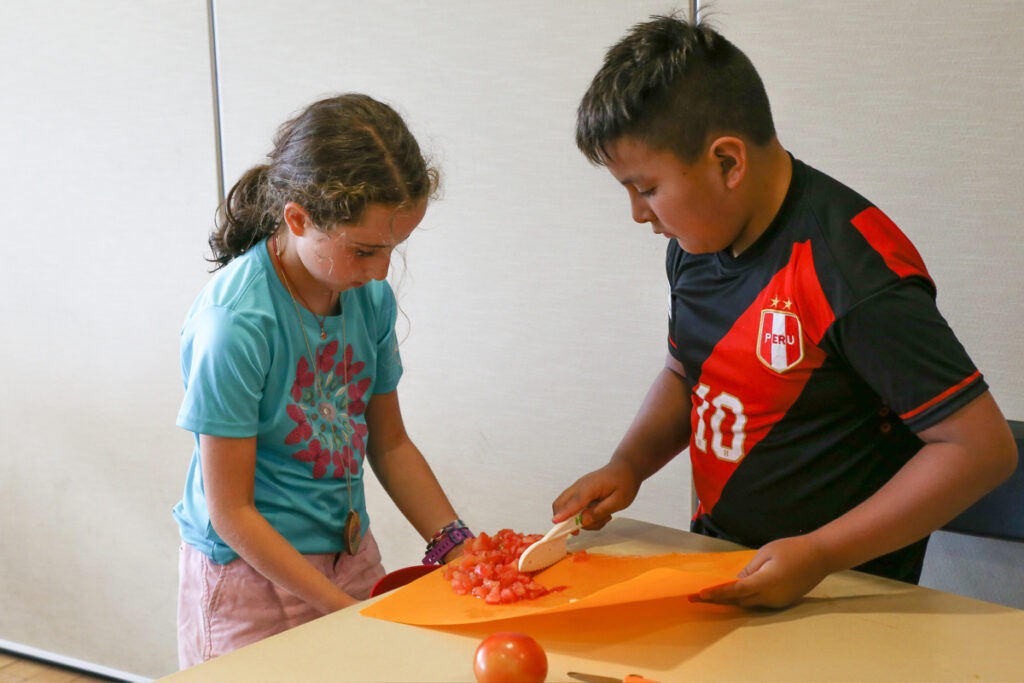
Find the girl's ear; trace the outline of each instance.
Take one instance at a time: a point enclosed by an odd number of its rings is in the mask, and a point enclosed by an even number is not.
[[[730,190],[735,189],[742,182],[748,168],[747,146],[739,137],[725,136],[714,140],[709,147],[709,152],[713,157],[715,163],[719,170],[724,186]]]
[[[294,202],[288,202],[284,208],[284,219],[291,233],[296,236],[302,236],[307,229],[312,225],[310,217],[307,211],[300,205]]]

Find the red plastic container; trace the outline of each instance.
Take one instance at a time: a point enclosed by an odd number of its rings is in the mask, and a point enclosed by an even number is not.
[[[380,578],[370,591],[370,598],[404,585],[439,568],[439,565],[416,565],[403,568],[391,572]]]

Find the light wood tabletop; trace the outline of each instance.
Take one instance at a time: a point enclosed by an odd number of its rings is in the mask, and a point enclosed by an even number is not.
[[[546,650],[549,663],[548,683],[570,681],[569,670],[617,678],[633,672],[657,681],[756,682],[944,683],[948,681],[1007,683],[1024,680],[1024,611],[850,571],[829,576],[798,605],[784,610],[747,610],[724,606],[688,603],[684,597],[675,605],[639,603],[535,617],[504,629],[501,622],[442,628],[415,627],[361,616],[362,603],[166,678],[167,683],[221,683],[381,681],[473,682],[472,658],[480,639],[498,630],[528,631]],[[570,549],[622,555],[739,550],[738,546],[680,530],[618,517],[599,532],[584,532],[570,541]]]

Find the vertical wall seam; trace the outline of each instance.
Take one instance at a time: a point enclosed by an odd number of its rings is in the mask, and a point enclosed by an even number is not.
[[[223,201],[225,197],[224,176],[224,169],[221,120],[221,103],[219,85],[219,72],[215,7],[215,0],[207,0],[209,45],[210,49],[210,59],[215,151],[218,200]]]

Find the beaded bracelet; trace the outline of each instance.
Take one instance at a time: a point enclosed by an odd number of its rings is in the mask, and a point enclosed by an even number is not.
[[[427,544],[427,550],[422,562],[424,565],[442,563],[445,555],[463,541],[476,537],[461,519],[456,519],[436,533]]]

